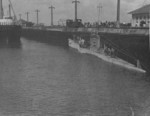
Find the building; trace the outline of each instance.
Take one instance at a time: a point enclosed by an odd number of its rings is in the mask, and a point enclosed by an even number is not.
[[[132,27],[148,27],[150,22],[150,4],[149,4],[147,5],[146,5],[140,8],[130,12],[128,13],[132,15]]]

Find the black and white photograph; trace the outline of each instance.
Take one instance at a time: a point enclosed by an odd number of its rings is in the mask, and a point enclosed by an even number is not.
[[[150,116],[150,0],[0,0],[0,116]]]

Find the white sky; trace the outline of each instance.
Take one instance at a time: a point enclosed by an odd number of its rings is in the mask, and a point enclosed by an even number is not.
[[[54,15],[54,23],[57,24],[58,20],[61,19],[74,19],[74,4],[72,4],[72,1],[74,0],[11,0],[16,13],[17,17],[19,17],[18,14],[22,14],[22,18],[25,19],[26,19],[25,11],[26,12],[30,12],[29,16],[29,20],[35,22],[36,22],[36,15],[35,10],[38,9],[40,10],[39,17],[39,22],[48,25],[50,24],[50,9],[47,8],[51,5],[55,6]],[[102,9],[101,20],[104,21],[115,21],[116,17],[116,12],[117,0],[80,0],[80,4],[78,6],[78,18],[83,19],[84,22],[90,21],[88,22],[94,22],[98,20],[98,11],[97,7],[99,3],[101,3],[103,7]],[[130,22],[131,18],[131,16],[127,13],[135,9],[141,7],[143,4],[150,3],[150,0],[120,0],[121,2],[121,21],[124,22]],[[6,15],[8,12],[8,0],[3,0],[3,4],[5,13]]]

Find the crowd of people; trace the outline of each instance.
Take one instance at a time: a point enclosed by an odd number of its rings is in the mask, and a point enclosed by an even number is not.
[[[114,48],[105,46],[104,51],[105,54],[111,56],[111,57],[115,57],[116,56],[116,52]]]
[[[87,22],[83,24],[85,26],[83,27],[92,28],[104,27],[109,28],[115,28],[116,26],[116,22],[114,21],[104,21],[106,22],[102,22],[98,23],[98,22],[93,23]],[[131,23],[120,23],[120,26],[123,27],[131,27]]]

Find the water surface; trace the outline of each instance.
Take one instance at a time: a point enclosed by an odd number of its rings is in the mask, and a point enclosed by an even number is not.
[[[75,50],[65,47],[31,41],[24,38],[21,39],[21,47],[14,48],[8,47],[1,47],[0,50],[0,116],[145,116],[150,116],[150,83],[148,80],[146,75],[125,69],[120,67],[103,61],[93,56],[89,55],[84,55],[79,53]]]

